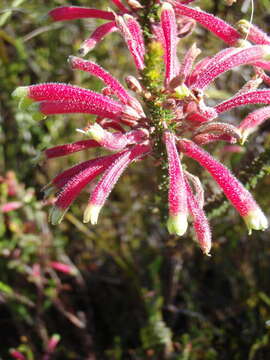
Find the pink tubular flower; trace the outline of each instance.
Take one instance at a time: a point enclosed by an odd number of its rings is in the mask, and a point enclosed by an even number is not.
[[[122,13],[126,13],[129,12],[129,9],[123,4],[121,0],[111,0],[118,8]]]
[[[13,202],[8,202],[0,206],[0,212],[7,213],[18,209],[22,207],[23,205],[23,203],[18,201],[11,201]]]
[[[26,357],[20,352],[15,349],[11,349],[9,352],[11,356],[15,359],[20,360],[26,360]]]
[[[55,350],[61,339],[60,335],[58,334],[53,334],[49,340],[47,347],[47,351],[50,353],[53,353]]]
[[[128,15],[118,16],[116,19],[116,24],[125,41],[130,53],[132,56],[137,69],[141,71],[145,68],[144,59],[144,44],[139,24],[137,23],[135,19]],[[137,27],[137,30],[140,32],[135,32]]]
[[[196,199],[186,177],[185,183],[187,194],[187,198],[188,208],[189,212],[193,219],[194,228],[198,242],[204,254],[209,255],[211,248],[211,232],[209,224],[205,214],[197,199]]]
[[[49,83],[47,84],[34,85],[27,87],[19,87],[14,91],[13,96],[21,99],[22,104],[27,104],[28,109],[34,113],[37,120],[39,120],[49,115],[55,114],[76,113],[84,113],[93,114],[112,119],[120,120],[121,115],[125,112],[124,106],[110,98],[92,91],[70,85],[57,83]],[[34,104],[30,105],[32,101]]]
[[[169,233],[174,234],[181,236],[186,232],[188,224],[187,223],[187,197],[184,176],[181,164],[175,142],[175,137],[171,132],[167,131],[164,134],[164,140],[166,147],[168,159],[169,169],[169,190],[168,194],[169,212],[169,218],[167,224],[168,229]]]
[[[263,90],[250,91],[231,98],[231,99],[225,101],[215,107],[215,110],[219,113],[225,112],[230,110],[236,107],[238,107],[249,104],[270,104],[270,90],[266,89],[261,89]]]
[[[192,86],[198,90],[203,90],[217,77],[221,74],[231,69],[240,65],[247,64],[251,64],[257,61],[262,60],[269,58],[270,59],[270,46],[252,46],[244,49],[240,49],[232,52],[232,53],[219,61],[214,57],[213,62],[209,61],[207,68]],[[221,52],[224,53],[224,51]]]
[[[195,20],[213,33],[229,45],[234,46],[241,37],[241,35],[234,28],[224,21],[218,18],[211,14],[209,14],[203,11],[188,7],[175,1],[172,1],[175,9],[176,15],[180,15],[189,17]]]
[[[51,159],[98,147],[115,153],[84,161],[58,174],[44,190],[47,194],[53,189],[57,191],[56,200],[50,216],[52,224],[60,223],[65,213],[79,194],[91,183],[95,181],[82,221],[96,224],[101,210],[117,181],[131,163],[149,156],[154,157],[156,163],[168,162],[168,203],[169,213],[167,225],[169,233],[181,236],[186,232],[188,212],[191,216],[197,240],[203,252],[208,255],[211,248],[211,232],[204,210],[204,192],[200,180],[185,170],[187,165],[182,166],[187,157],[192,158],[208,171],[246,223],[249,230],[265,230],[268,225],[267,219],[251,195],[229,170],[203,149],[204,145],[222,141],[230,144],[243,143],[249,134],[270,117],[270,106],[265,106],[250,113],[239,125],[226,123],[220,116],[224,112],[249,104],[270,104],[270,90],[258,88],[263,81],[270,84],[269,76],[262,71],[270,68],[270,37],[252,25],[248,37],[254,46],[240,37],[245,31],[246,22],[242,21],[238,25],[240,32],[219,18],[187,5],[193,1],[158,0],[148,20],[143,15],[147,9],[137,0],[111,0],[119,13],[73,6],[54,9],[48,14],[53,20],[59,21],[83,18],[96,18],[107,20],[82,44],[81,53],[86,54],[106,35],[117,30],[124,40],[138,70],[138,78],[131,76],[126,77],[126,84],[140,99],[134,96],[116,79],[98,64],[73,56],[68,57],[72,69],[85,71],[103,81],[105,88],[99,93],[68,84],[50,83],[20,87],[12,94],[19,99],[19,108],[31,112],[34,118],[38,120],[53,114],[82,113],[96,115],[96,119],[82,130],[76,129],[86,138],[76,142],[55,146],[44,151],[45,159]],[[218,76],[240,65],[251,65],[255,70],[255,74],[235,95],[219,104],[213,99],[209,99],[205,92]],[[196,21],[230,46],[215,54],[195,62],[201,51],[194,43],[179,62],[177,56],[177,44],[179,39],[192,31]],[[161,69],[164,58],[164,74],[150,68],[152,50]],[[54,268],[60,271],[69,271],[64,264],[53,262]],[[164,151],[157,150],[164,147]]]
[[[118,157],[111,166],[107,169],[91,195],[89,202],[84,214],[84,222],[91,222],[91,224],[96,224],[98,219],[99,213],[106,200],[110,193],[113,187],[123,172],[131,162],[139,158],[146,153],[150,151],[149,145],[145,145],[135,145],[132,149],[125,152],[118,156]]]
[[[197,48],[196,44],[193,44],[189,50],[187,52],[180,67],[179,73],[178,73],[176,78],[179,82],[179,86],[182,83],[184,83],[188,75],[191,72],[193,64],[198,55],[201,53],[201,50]],[[171,87],[174,87],[172,83],[173,83],[173,79],[170,84]]]
[[[117,151],[122,150],[126,147],[129,142],[127,136],[124,134],[120,132],[116,132],[112,133],[103,129],[98,123],[95,124],[88,128],[87,132],[87,136],[88,134],[94,139],[104,148],[113,151]]]
[[[133,97],[131,97],[118,80],[117,80],[107,72],[98,65],[90,61],[87,61],[77,57],[71,56],[70,55],[69,59],[72,69],[79,69],[94,75],[104,81],[104,82],[108,87],[118,98],[123,104],[129,104],[132,106],[133,101]]]
[[[85,149],[93,148],[98,147],[100,146],[98,142],[94,140],[84,140],[80,141],[68,144],[60,145],[51,148],[45,149],[44,153],[47,159],[51,159],[53,158],[60,157],[72,154],[73,153],[81,151]]]
[[[165,77],[165,86],[168,86],[170,82],[177,74],[178,70],[177,47],[177,26],[174,12],[173,8],[169,3],[165,2],[162,6],[161,13],[161,24],[163,32],[164,40],[165,62],[165,68],[166,72]]]
[[[114,20],[114,16],[113,12],[94,9],[89,8],[85,7],[73,6],[64,6],[51,10],[48,14],[48,16],[54,21],[62,21],[78,19],[87,18],[97,18],[107,20]]]
[[[83,56],[84,56],[89,52],[94,49],[97,44],[107,35],[116,31],[117,31],[117,29],[115,21],[113,21],[101,25],[92,33],[90,37],[83,42],[79,50],[79,54]]]
[[[259,207],[256,203],[251,195],[235,177],[231,174],[229,170],[216,160],[212,158],[210,154],[209,154],[191,141],[182,139],[179,143],[180,150],[187,156],[192,158],[198,162],[205,168],[206,168],[222,189],[224,193],[245,221],[249,230],[265,230],[268,226],[267,220]]]
[[[53,21],[63,21],[79,19],[88,18],[95,18],[110,21],[103,24],[96,28],[90,37],[84,41],[79,51],[80,55],[84,56],[90,51],[107,35],[117,30],[115,19],[115,13],[112,11],[107,11],[90,8],[86,7],[72,6],[62,6],[52,10],[48,13],[48,17]],[[140,3],[134,0],[129,3],[129,7],[123,4],[121,0],[111,0],[113,4],[117,7],[120,15],[136,13],[139,8]]]
[[[63,273],[71,275],[76,275],[76,273],[77,273],[75,268],[71,266],[60,262],[55,261],[51,261],[53,262],[50,262],[50,267],[51,267],[56,270]]]
[[[255,132],[258,127],[259,126],[266,120],[270,118],[270,106],[266,106],[268,107],[263,107],[254,111],[247,116],[240,124],[239,127],[238,127],[242,135],[242,143],[244,143],[249,135],[254,132]]]
[[[108,156],[99,158],[85,162],[67,170],[61,174],[60,174],[53,180],[53,184],[57,187],[62,189],[58,196],[55,204],[52,210],[51,215],[51,220],[52,224],[60,223],[64,215],[68,208],[75,199],[83,189],[87,185],[96,177],[100,174],[116,160],[122,154],[120,153],[113,156]]]

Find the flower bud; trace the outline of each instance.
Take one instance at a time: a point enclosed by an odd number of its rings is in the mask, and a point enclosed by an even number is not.
[[[142,93],[142,87],[140,83],[135,77],[130,75],[125,78],[126,83],[128,88],[138,94]]]
[[[142,9],[143,7],[140,3],[139,1],[135,0],[127,0],[128,5],[133,9],[136,10]]]

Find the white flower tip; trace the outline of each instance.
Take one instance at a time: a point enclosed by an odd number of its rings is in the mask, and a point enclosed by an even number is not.
[[[211,246],[206,246],[201,248],[204,255],[208,256],[209,257],[213,256],[210,254]]]
[[[182,236],[186,233],[188,225],[187,219],[187,215],[184,213],[180,213],[176,215],[170,215],[167,222],[167,227],[170,234],[175,234],[179,236]]]
[[[136,0],[127,0],[127,2],[129,5],[130,6],[135,10],[141,9],[144,7]]]
[[[237,22],[237,28],[241,31],[245,33],[247,33],[247,30],[248,32],[250,26],[250,22],[245,19],[241,19],[241,20]]]
[[[98,142],[102,141],[104,137],[104,129],[98,124],[96,123],[90,127],[87,131],[87,135],[91,136],[92,138]]]
[[[85,135],[87,134],[85,130],[78,128],[76,128],[76,131]]]
[[[239,39],[239,41],[238,39],[235,46],[237,46],[239,48],[247,48],[253,45],[247,40],[243,39]]]
[[[22,98],[27,96],[28,94],[28,86],[21,86],[19,87],[18,87],[13,91],[11,95],[13,96],[11,97],[18,98]]]
[[[140,119],[141,116],[139,115],[137,111],[130,106],[128,105],[126,105],[124,109],[123,114],[127,119],[136,120]]]
[[[268,45],[262,45],[263,49],[263,54],[264,52],[263,59],[263,60],[268,61],[270,61],[270,46]]]
[[[247,129],[246,129],[242,131],[240,129],[240,144],[243,145],[244,145],[247,139],[251,132],[252,131],[250,131]]]
[[[54,225],[60,224],[67,210],[68,209],[61,209],[55,206],[54,206],[51,211],[49,217],[51,224]]]
[[[189,96],[190,95],[190,91],[188,87],[184,84],[181,85],[175,88],[175,96],[179,99],[181,100]]]
[[[163,3],[161,11],[165,11],[170,10],[168,11],[173,11],[173,8],[171,4],[167,2]]]
[[[245,216],[243,217],[249,230],[249,234],[251,234],[252,230],[266,230],[268,227],[268,221],[266,217],[260,208],[257,208],[257,209],[249,211],[249,213]]]
[[[88,43],[86,44],[87,43],[83,43],[79,49],[78,51],[79,55],[83,56],[83,57],[87,55],[87,53],[91,51],[94,47],[94,45],[90,46],[89,47]],[[90,42],[89,43],[90,45]]]
[[[134,17],[129,14],[124,14],[123,17],[125,21],[127,21],[131,19],[134,19]]]
[[[88,223],[90,221],[92,225],[96,225],[98,221],[99,214],[101,209],[101,206],[92,204],[88,204],[84,212],[83,221],[84,223]]]

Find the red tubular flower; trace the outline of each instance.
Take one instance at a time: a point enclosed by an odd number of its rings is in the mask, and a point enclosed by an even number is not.
[[[94,9],[85,7],[73,6],[62,6],[64,7],[59,7],[52,10],[48,13],[48,16],[54,21],[64,21],[77,19],[88,18],[97,18],[107,20],[114,20],[115,16],[114,16],[113,12]]]
[[[196,144],[201,145],[206,145],[213,142],[222,141],[229,142],[227,143],[233,144],[237,142],[236,138],[233,136],[226,134],[219,134],[207,133],[205,134],[200,134],[193,137],[193,140]]]
[[[60,157],[72,154],[73,153],[81,151],[86,149],[98,147],[100,146],[99,143],[94,140],[81,140],[83,141],[78,141],[73,143],[61,145],[46,149],[44,152],[47,159],[51,159],[53,158]]]
[[[96,44],[97,44],[107,35],[113,32],[117,31],[117,29],[115,21],[113,21],[101,25],[95,29],[95,30],[88,39],[85,40],[82,44],[79,50],[79,54],[83,56],[84,56],[89,52],[95,48]]]
[[[208,62],[207,70],[202,73],[198,78],[196,82],[191,86],[196,89],[201,90],[205,90],[208,85],[217,77],[223,73],[237,66],[247,64],[251,64],[257,61],[262,60],[268,57],[270,58],[270,47],[266,46],[253,46],[243,49],[238,49],[232,52],[228,55],[218,60],[217,57],[219,54],[215,57],[214,57],[213,61]],[[224,54],[224,51],[221,52]]]
[[[144,52],[143,54],[142,50],[144,47],[143,39],[140,33],[136,34],[135,32],[134,34],[134,23],[137,21],[133,18],[131,22],[131,16],[127,15],[122,16],[124,17],[120,16],[116,17],[116,24],[125,41],[130,53],[132,56],[134,60],[137,69],[141,71],[142,70],[143,70],[145,66],[144,61]],[[139,24],[136,26],[140,28]]]
[[[166,147],[168,159],[169,171],[169,190],[168,194],[169,212],[169,218],[167,223],[168,231],[172,234],[176,234],[182,236],[186,232],[188,224],[187,223],[187,197],[184,176],[181,164],[177,150],[175,142],[175,136],[171,132],[167,131],[164,134],[164,140]]]
[[[240,123],[239,127],[238,127],[242,135],[242,143],[244,143],[249,135],[254,132],[255,132],[258,127],[259,126],[266,120],[270,118],[270,106],[268,106],[256,110],[251,113]]]
[[[170,82],[177,74],[178,70],[177,47],[177,26],[174,12],[173,8],[169,3],[165,2],[162,6],[161,13],[161,24],[163,32],[164,40],[165,64],[165,68],[166,72],[165,77],[165,86],[168,86]]]
[[[187,178],[185,182],[186,187],[187,195],[188,210],[193,219],[193,223],[196,236],[198,242],[204,254],[210,256],[211,244],[211,232],[209,224],[206,216],[199,203],[193,194],[192,190],[189,184]]]
[[[237,95],[228,100],[227,100],[216,106],[215,105],[215,110],[219,113],[225,112],[237,107],[249,104],[270,104],[270,90],[266,89],[261,89],[263,90],[259,90],[247,92],[243,94]]]
[[[75,176],[88,168],[92,168],[98,164],[99,165],[103,166],[105,168],[111,164],[117,157],[119,155],[115,154],[113,155],[112,155],[101,157],[83,162],[78,164],[73,167],[66,170],[58,175],[52,180],[51,184],[55,186],[58,190],[65,186],[68,181]]]
[[[210,173],[222,189],[224,193],[245,221],[250,232],[253,230],[264,230],[268,227],[268,223],[263,213],[251,195],[235,177],[231,174],[229,170],[216,160],[211,157],[211,155],[199,147],[191,141],[182,139],[179,143],[179,149],[187,156],[192,158],[198,162]]]
[[[129,12],[129,9],[123,4],[121,0],[111,0],[118,8],[121,12],[125,13]]]
[[[192,69],[193,64],[198,55],[201,53],[201,50],[197,48],[196,44],[193,44],[189,50],[187,52],[180,67],[179,73],[178,74],[176,78],[179,82],[178,86],[179,85],[182,83],[184,83],[187,77],[190,73]],[[172,85],[173,79],[170,84],[170,87],[177,87]]]
[[[107,11],[89,8],[88,7],[70,6],[62,6],[52,10],[48,13],[48,17],[53,21],[62,21],[79,19],[88,18],[96,18],[110,21],[101,25],[95,30],[89,38],[84,41],[79,51],[79,52],[83,57],[90,51],[107,35],[117,30],[115,19],[115,13],[111,11]],[[131,14],[142,7],[139,2],[134,0],[130,3],[128,7],[123,4],[121,0],[111,0],[114,5],[116,6],[119,11],[121,16],[125,14]]]
[[[15,349],[11,349],[9,352],[11,356],[15,359],[20,360],[26,360],[26,357],[20,352]]]
[[[84,216],[84,222],[91,222],[91,224],[96,224],[97,222],[100,211],[104,204],[112,189],[124,171],[131,162],[139,158],[144,154],[150,151],[149,145],[145,145],[135,145],[132,149],[125,152],[119,155],[117,159],[112,164],[105,172],[103,176],[93,191],[90,198],[89,203],[85,211]]]
[[[69,265],[65,264],[61,262],[55,261],[53,261],[49,264],[51,268],[60,272],[71,275],[76,275],[77,272],[75,268]]]
[[[136,44],[137,50],[143,60],[144,60],[145,52],[144,38],[143,38],[141,26],[140,25],[135,18],[127,14],[124,16],[126,23],[131,35],[133,38]]]
[[[60,335],[56,334],[53,334],[49,340],[47,347],[47,351],[50,353],[53,353],[55,350],[57,346],[61,339]]]
[[[93,114],[112,119],[119,119],[121,114],[124,110],[123,106],[110,98],[89,90],[70,85],[57,83],[48,83],[46,84],[34,85],[27,87],[19,87],[14,91],[13,96],[15,97],[22,98],[21,103],[26,104],[33,113],[36,113],[36,119],[43,118],[48,115],[54,114],[77,113],[86,113]],[[28,104],[32,102],[38,102],[33,106]]]
[[[58,181],[61,180],[61,186],[64,186],[62,190],[58,196],[55,204],[51,212],[50,216],[52,224],[60,223],[64,215],[68,208],[75,199],[83,189],[87,185],[96,177],[103,172],[106,167],[116,159],[121,156],[121,152],[114,157],[97,158],[89,162],[87,167],[79,172],[68,178],[66,177],[67,173],[63,177],[63,174],[58,177]],[[73,172],[78,169],[73,168]],[[56,178],[53,182],[56,183]],[[60,182],[57,182],[58,187]],[[86,165],[84,162],[84,166]]]
[[[230,124],[215,122],[211,122],[203,125],[196,129],[194,133],[195,136],[199,134],[210,134],[215,133],[218,135],[226,135],[236,139],[234,140],[239,140],[241,137],[239,129],[234,126],[235,125]]]
[[[120,83],[118,80],[117,80],[102,68],[98,65],[90,61],[87,61],[77,57],[71,56],[70,55],[69,60],[70,64],[73,69],[79,69],[87,72],[99,78],[104,81],[104,82],[118,98],[123,104],[130,104],[132,107],[133,99],[124,88]]]
[[[242,36],[234,28],[224,21],[218,18],[211,14],[209,14],[203,11],[188,7],[175,1],[171,1],[174,6],[175,11],[177,16],[186,16],[191,18],[195,20],[201,25],[206,28],[221,39],[230,46],[234,46]]]

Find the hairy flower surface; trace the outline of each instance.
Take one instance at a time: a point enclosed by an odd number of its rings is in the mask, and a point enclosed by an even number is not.
[[[168,163],[168,201],[169,215],[167,224],[170,234],[182,235],[186,232],[188,215],[191,217],[198,242],[203,252],[209,255],[211,247],[211,231],[203,209],[204,193],[200,180],[183,169],[186,156],[192,158],[208,171],[246,223],[249,230],[265,230],[268,226],[267,219],[251,195],[227,168],[201,147],[219,141],[242,144],[259,125],[270,117],[269,105],[252,112],[237,126],[223,122],[218,116],[222,113],[247,104],[270,104],[270,89],[257,89],[263,81],[267,82],[267,76],[263,71],[270,68],[270,38],[256,27],[252,27],[248,38],[250,42],[244,41],[241,34],[246,34],[246,22],[238,22],[239,31],[219,18],[187,5],[193,1],[157,1],[159,20],[150,18],[148,28],[153,32],[150,36],[141,28],[143,8],[139,1],[129,1],[125,4],[119,0],[112,0],[119,13],[73,6],[56,8],[48,14],[55,21],[83,18],[99,18],[109,21],[95,30],[91,37],[84,42],[81,53],[85,54],[109,32],[118,31],[124,39],[138,71],[138,78],[127,76],[126,82],[133,95],[116,79],[104,69],[93,62],[72,56],[68,59],[72,69],[84,71],[102,80],[106,86],[101,94],[72,85],[57,83],[40,84],[20,87],[13,92],[20,100],[20,107],[32,112],[34,118],[39,120],[53,114],[80,113],[97,115],[96,122],[79,131],[87,138],[71,144],[61,145],[45,150],[44,155],[47,159],[64,156],[90,148],[101,147],[114,153],[80,163],[56,176],[50,184],[59,192],[51,215],[52,224],[59,223],[69,207],[81,191],[101,174],[92,192],[84,214],[84,222],[97,223],[99,213],[115,184],[129,165],[148,156]],[[219,76],[241,65],[251,65],[256,71],[256,77],[251,80],[231,98],[213,106],[209,106],[204,93]],[[194,20],[230,46],[211,56],[195,62],[201,51],[194,43],[180,62],[177,56],[178,39],[191,32]],[[149,71],[149,58],[155,48],[163,50],[157,60],[164,66],[164,76]],[[160,146],[164,148],[164,152],[157,152]],[[156,77],[162,80],[156,85]],[[167,154],[164,160],[161,153]]]

